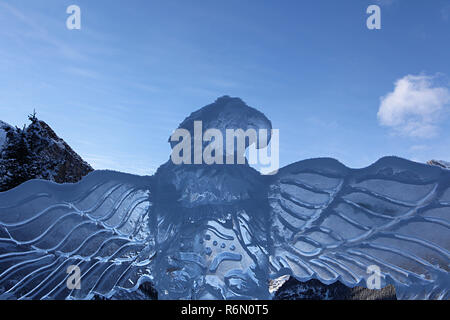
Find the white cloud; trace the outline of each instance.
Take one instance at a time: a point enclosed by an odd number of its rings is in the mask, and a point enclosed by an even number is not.
[[[396,81],[394,91],[381,98],[381,102],[378,113],[378,118],[381,125],[390,127],[397,132],[403,135],[412,137],[429,138],[437,134],[439,127],[439,123],[450,103],[450,91],[448,87],[436,85],[436,76],[418,75],[408,75]]]

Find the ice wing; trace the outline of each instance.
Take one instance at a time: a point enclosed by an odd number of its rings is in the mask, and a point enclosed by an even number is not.
[[[92,173],[77,184],[58,185],[54,183],[40,180],[29,181],[15,189],[0,194],[0,299],[72,299],[88,299],[96,295],[108,297],[120,288],[130,291],[136,290],[139,285],[148,275],[154,247],[153,235],[148,222],[152,198],[150,177],[141,177],[106,171],[98,171]],[[80,272],[80,289],[77,289],[76,266]]]
[[[397,158],[390,157],[382,159],[370,167],[362,169],[349,169],[333,159],[319,159],[303,161],[282,169],[274,179],[269,192],[269,200],[272,210],[272,225],[271,236],[274,246],[271,256],[272,275],[291,273],[300,281],[316,278],[326,284],[332,283],[338,280],[351,287],[358,285],[371,287],[376,284],[377,269],[381,272],[381,286],[394,283],[398,298],[439,299],[448,299],[450,286],[449,267],[450,231],[450,171]]]

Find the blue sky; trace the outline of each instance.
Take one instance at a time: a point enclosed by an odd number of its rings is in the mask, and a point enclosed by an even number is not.
[[[435,158],[450,160],[449,78],[450,74],[450,2],[445,0],[353,0],[334,1],[204,0],[129,0],[125,1],[5,0],[0,2],[0,120],[22,127],[34,107],[39,117],[49,123],[77,152],[97,169],[108,168],[138,174],[151,174],[159,165],[168,160],[170,149],[167,140],[173,129],[191,112],[224,95],[236,96],[265,113],[280,132],[280,163],[284,165],[307,158],[327,156],[336,158],[350,167],[364,167],[386,155],[396,155],[419,161]],[[381,5],[382,30],[368,30],[366,8],[372,4]],[[82,30],[68,30],[66,8],[73,4],[81,7]]]

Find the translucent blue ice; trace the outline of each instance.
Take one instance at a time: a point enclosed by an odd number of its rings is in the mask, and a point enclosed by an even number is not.
[[[315,159],[298,162],[281,169],[276,176],[262,176],[247,165],[175,165],[168,161],[151,177],[140,177],[111,171],[95,171],[78,183],[61,185],[39,180],[26,182],[15,189],[0,194],[0,299],[89,299],[96,295],[110,297],[122,290],[133,294],[145,280],[152,283],[161,299],[266,299],[271,297],[268,290],[269,280],[288,274],[303,282],[314,278],[328,285],[338,280],[349,286],[366,286],[368,266],[377,266],[381,272],[381,286],[394,284],[399,299],[447,299],[450,286],[449,267],[450,232],[450,171],[393,157],[387,157],[364,169],[351,169],[332,159]],[[237,104],[253,126],[272,127],[267,119],[238,100],[224,97],[208,108],[215,118],[226,119],[222,113],[228,102],[233,103],[233,122],[228,126],[235,127]],[[67,267],[71,265],[79,266],[81,273],[81,290],[67,288]]]

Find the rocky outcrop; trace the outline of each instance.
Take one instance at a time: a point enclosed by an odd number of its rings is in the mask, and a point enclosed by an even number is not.
[[[438,166],[445,169],[450,169],[450,162],[445,161],[441,160],[431,160],[426,163],[430,165]]]
[[[2,122],[0,124],[0,192],[8,190],[15,187],[24,182],[33,179],[43,179],[53,181],[59,183],[73,183],[78,181],[84,176],[94,169],[86,162],[62,139],[43,121],[37,119],[34,114],[29,117],[31,124],[23,129],[13,127]]]
[[[326,285],[315,279],[305,282],[300,282],[291,277],[285,279],[288,280],[277,289],[274,295],[274,300],[396,300],[396,295],[395,288],[391,285],[379,290],[372,290],[362,287],[349,288],[338,281],[330,285]]]

